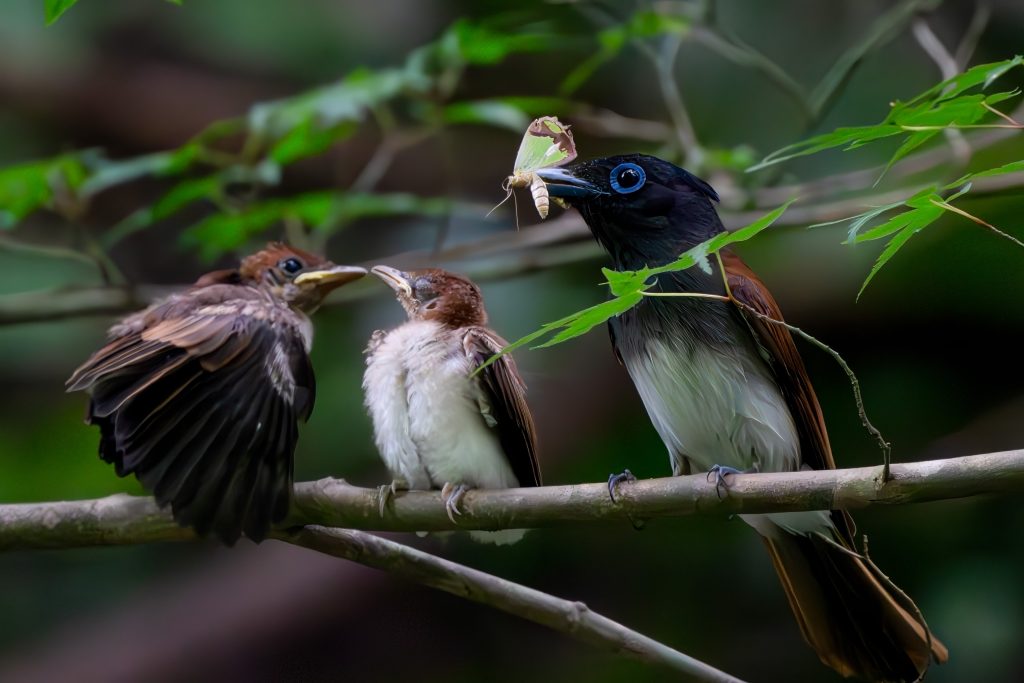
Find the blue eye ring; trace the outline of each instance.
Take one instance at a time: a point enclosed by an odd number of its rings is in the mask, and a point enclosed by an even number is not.
[[[626,162],[618,165],[612,169],[609,178],[609,182],[612,189],[619,194],[629,194],[637,191],[644,186],[646,179],[646,174],[642,167],[634,163]]]

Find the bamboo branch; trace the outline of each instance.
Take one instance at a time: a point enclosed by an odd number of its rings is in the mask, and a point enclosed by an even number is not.
[[[923,462],[891,464],[889,481],[883,481],[881,466],[833,470],[728,475],[728,494],[721,496],[704,474],[643,480],[620,484],[613,504],[604,483],[497,490],[473,490],[465,495],[457,525],[448,518],[440,492],[399,492],[380,515],[378,490],[353,486],[333,478],[296,484],[292,515],[284,526],[313,524],[379,531],[494,530],[512,528],[533,528],[692,515],[714,516],[833,509],[854,509],[877,505],[895,505],[961,498],[986,494],[1024,493],[1024,449]],[[193,539],[192,532],[177,527],[168,513],[160,511],[152,499],[120,494],[95,500],[0,505],[0,551],[123,544]]]
[[[587,644],[647,663],[660,665],[700,681],[738,683],[738,679],[592,611],[583,602],[566,600],[539,591],[365,532],[312,526],[274,533],[276,539],[385,571],[390,574],[473,601],[540,624]]]

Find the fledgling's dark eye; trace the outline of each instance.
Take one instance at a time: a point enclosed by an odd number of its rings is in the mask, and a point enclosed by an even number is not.
[[[636,164],[627,162],[618,165],[611,172],[609,179],[610,185],[615,192],[622,194],[628,194],[636,191],[642,188],[646,179],[646,174],[642,167]]]
[[[279,268],[284,272],[290,275],[294,275],[304,268],[303,264],[298,258],[290,257],[279,262]]]

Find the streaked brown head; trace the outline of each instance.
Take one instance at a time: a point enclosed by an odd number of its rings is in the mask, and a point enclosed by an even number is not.
[[[338,266],[325,258],[285,244],[274,242],[262,250],[245,258],[237,270],[217,271],[203,276],[196,282],[197,286],[221,283],[251,285],[265,288],[274,296],[307,313],[313,312],[330,292],[340,286],[364,276],[367,272],[364,268],[353,266]]]
[[[463,276],[440,269],[425,269],[406,272],[386,266],[379,265],[372,267],[371,272],[391,287],[411,320],[432,320],[453,328],[487,325],[487,315],[479,288],[471,281]]]

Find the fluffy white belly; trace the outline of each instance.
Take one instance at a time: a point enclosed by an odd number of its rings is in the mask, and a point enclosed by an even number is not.
[[[695,471],[705,471],[717,464],[742,470],[775,471],[796,470],[799,465],[799,442],[794,423],[782,395],[764,367],[746,358],[745,354],[727,355],[699,344],[692,354],[659,341],[651,341],[646,346],[647,354],[636,354],[625,362],[653,423],[669,450],[674,470],[678,470],[682,458],[688,459]]]
[[[800,468],[799,440],[795,425],[784,398],[765,366],[743,354],[728,355],[701,345],[690,354],[681,349],[655,340],[646,344],[647,352],[624,360],[657,431],[668,448],[675,474],[682,473],[684,459],[689,461],[693,472],[703,472],[716,465],[763,472],[794,471]],[[794,533],[826,532],[831,526],[827,511],[740,516],[763,535],[770,536],[782,529]]]
[[[518,484],[494,430],[488,426],[480,410],[481,394],[476,380],[468,377],[473,369],[460,340],[434,322],[414,321],[390,331],[368,358],[363,383],[367,405],[374,427],[376,445],[393,477],[403,479],[414,489],[440,488],[445,482],[481,488],[508,488]]]

